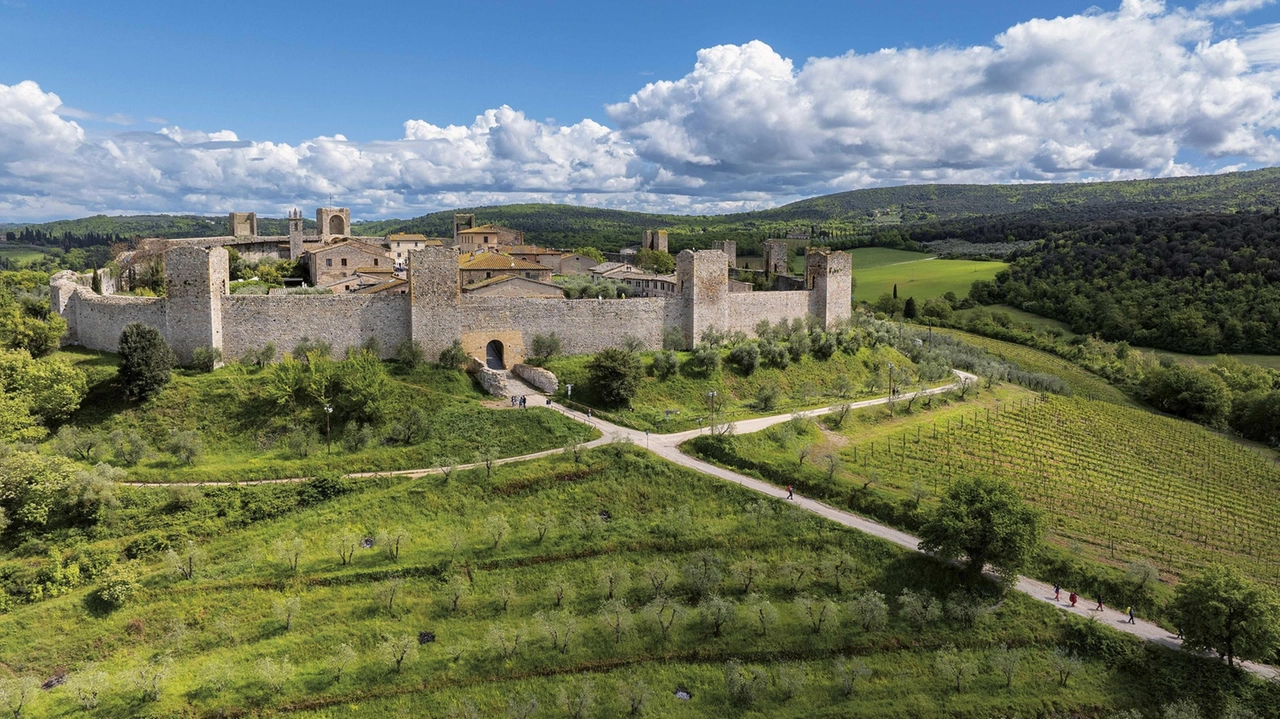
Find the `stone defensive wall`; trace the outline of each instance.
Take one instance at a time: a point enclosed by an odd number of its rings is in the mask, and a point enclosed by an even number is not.
[[[690,347],[710,328],[751,333],[762,318],[772,322],[814,316],[828,326],[851,315],[851,261],[846,253],[811,252],[806,258],[805,291],[730,293],[728,283],[728,257],[719,250],[681,252],[677,259],[677,292],[674,296],[607,300],[482,297],[465,296],[460,292],[455,250],[434,246],[410,253],[408,265],[409,294],[365,295],[229,295],[227,249],[181,244],[165,252],[166,293],[163,299],[94,294],[74,272],[64,271],[51,278],[52,305],[69,322],[65,343],[114,352],[122,328],[135,321],[158,328],[184,363],[198,347],[217,347],[229,361],[270,342],[283,354],[304,337],[328,342],[337,354],[376,338],[385,356],[391,356],[399,343],[416,339],[431,358],[458,339],[471,357],[484,361],[494,348],[506,368],[522,362],[534,335],[556,333],[566,354],[592,353],[619,344],[627,334],[639,338],[648,349],[660,349],[666,328],[679,328]]]

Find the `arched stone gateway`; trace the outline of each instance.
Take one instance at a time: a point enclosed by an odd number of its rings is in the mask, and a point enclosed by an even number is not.
[[[497,340],[492,340],[486,346],[486,367],[497,370],[505,369],[503,354],[503,344]]]

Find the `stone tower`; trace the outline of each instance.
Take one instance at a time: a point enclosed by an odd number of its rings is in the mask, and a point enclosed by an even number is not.
[[[351,232],[350,208],[323,208],[316,209],[316,220],[320,239],[324,241],[338,237],[350,236]]]
[[[465,230],[474,229],[475,225],[475,214],[467,214],[455,213],[454,218],[454,231],[453,235],[455,246],[458,242],[458,237],[459,233]]]
[[[668,252],[668,234],[666,230],[644,230],[642,236],[641,248],[666,253]]]
[[[288,213],[288,222],[289,256],[290,260],[296,260],[302,255],[303,249],[303,231],[304,225],[302,216],[300,210],[295,208]]]
[[[163,333],[181,363],[191,362],[193,350],[200,347],[222,348],[222,298],[228,291],[229,272],[228,253],[224,247],[215,247],[207,250],[192,246],[179,246],[168,250],[164,256],[166,283],[165,297],[166,317]]]
[[[256,213],[252,212],[246,213],[231,212],[229,215],[229,235],[236,237],[257,237],[258,231],[256,217]]]
[[[788,274],[787,261],[787,253],[788,247],[786,242],[779,240],[769,240],[764,243],[763,248],[765,271],[770,274],[783,275]]]
[[[430,247],[410,251],[408,258],[408,278],[410,290],[410,337],[421,344],[428,358],[434,359],[456,339],[461,338],[460,295],[457,253],[452,247]]]
[[[712,249],[719,250],[726,254],[729,268],[736,268],[736,241],[727,241],[713,241],[712,245]]]
[[[852,258],[848,253],[815,248],[811,248],[805,258],[805,287],[809,292],[809,314],[821,320],[824,326],[829,328],[836,322],[850,317],[852,300]]]
[[[683,250],[676,259],[677,290],[683,302],[682,326],[687,346],[693,348],[708,328],[714,327],[722,331],[728,327],[728,265],[726,256],[720,250]]]

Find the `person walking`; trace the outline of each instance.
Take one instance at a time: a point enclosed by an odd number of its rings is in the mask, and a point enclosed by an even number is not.
[[[1127,609],[1128,618],[1128,623],[1132,624],[1136,624],[1133,606],[1131,604]]]
[[[1078,595],[1074,592],[1069,593],[1069,601],[1072,608],[1076,607],[1078,599]]]
[[[787,487],[787,495],[786,499],[791,500],[794,498],[793,491],[793,486],[789,484]]]
[[[1095,610],[1096,611],[1103,611],[1104,607],[1102,598],[1103,597],[1099,596]]]
[[[1060,586],[1056,582],[1053,588],[1054,592],[1054,598],[1053,596],[1054,601],[1060,601]]]

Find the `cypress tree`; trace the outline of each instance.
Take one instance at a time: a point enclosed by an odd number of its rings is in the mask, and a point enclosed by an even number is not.
[[[102,293],[102,282],[96,264],[95,264],[92,271],[91,288],[94,293],[101,295]]]
[[[918,317],[918,312],[916,302],[912,296],[906,299],[903,309],[903,317],[906,319],[914,319]]]
[[[898,287],[896,283],[895,283],[893,287],[893,298],[896,299],[898,298]]]

